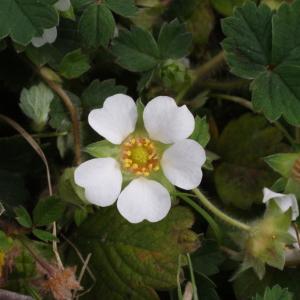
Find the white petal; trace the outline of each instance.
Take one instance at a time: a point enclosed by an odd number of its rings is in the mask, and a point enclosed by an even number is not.
[[[118,199],[117,204],[118,209],[121,215],[125,218],[132,223],[138,223],[146,219],[151,222],[156,222],[162,220],[168,213],[171,207],[171,201],[169,193],[161,184],[155,181],[142,178],[138,178],[130,182],[128,186],[122,191]]]
[[[293,243],[294,248],[298,248],[298,249],[300,248],[299,245],[298,240],[297,233],[294,227],[292,226],[291,226],[288,231],[295,240],[297,242]]]
[[[134,131],[137,119],[137,109],[135,103],[132,98],[126,95],[122,94],[117,94],[107,98],[105,101],[102,109],[96,109],[91,111],[88,117],[88,121],[90,125],[95,131],[108,140],[112,143],[117,144],[121,144],[124,139],[131,133]]]
[[[177,142],[169,148],[163,153],[161,161],[162,168],[165,175],[171,183],[183,189],[188,190],[195,188],[199,185],[202,179],[202,172],[201,168],[204,163],[206,159],[206,155],[204,150],[202,146],[194,140],[187,139]]]
[[[271,190],[267,188],[264,188],[263,191],[264,196],[263,199],[263,203],[266,203],[268,206],[268,202],[272,199],[274,199],[282,211],[285,212],[290,208],[292,208],[292,220],[296,220],[299,215],[299,211],[297,199],[296,199],[295,195],[291,194],[286,194],[276,193]]]
[[[95,158],[87,161],[78,166],[75,171],[74,176],[75,183],[81,187],[85,188],[85,195],[88,201],[96,205],[104,207],[113,204],[119,196],[121,189],[122,181],[122,177],[119,165],[115,159],[111,158]]]
[[[144,122],[145,127],[150,137],[155,140],[165,143],[169,144],[189,137],[192,133],[194,129],[195,125],[195,120],[192,114],[185,105],[180,107],[178,107],[174,99],[166,96],[161,96],[153,99],[147,104],[144,110],[143,116]]]
[[[41,47],[47,43],[46,39],[45,39],[42,37],[36,37],[32,38],[31,42],[33,46],[38,48]]]
[[[47,42],[51,44],[52,43],[56,40],[57,36],[57,28],[55,27],[51,27],[53,28],[46,29],[44,30],[43,37]]]
[[[70,0],[59,0],[59,1],[55,3],[54,7],[59,10],[62,11],[66,11],[70,8],[71,4]]]

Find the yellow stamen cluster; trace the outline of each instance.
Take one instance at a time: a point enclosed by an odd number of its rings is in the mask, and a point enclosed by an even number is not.
[[[128,171],[137,175],[149,176],[151,172],[159,170],[159,158],[157,152],[153,143],[148,138],[142,137],[132,137],[127,140],[123,145],[122,157],[121,158],[122,164],[124,169]]]

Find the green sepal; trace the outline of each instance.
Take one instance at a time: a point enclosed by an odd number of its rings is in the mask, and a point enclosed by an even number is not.
[[[91,144],[87,146],[84,150],[86,152],[92,156],[98,158],[105,157],[109,157],[118,158],[120,154],[120,147],[119,145],[115,145],[106,140],[102,140]]]
[[[190,138],[196,141],[204,147],[207,145],[210,139],[209,126],[205,117],[202,118],[197,115],[195,118],[195,128]]]
[[[265,157],[264,159],[265,161],[274,171],[287,178],[291,176],[292,168],[293,170],[293,165],[295,164],[296,160],[300,158],[300,153],[277,153],[279,154],[275,154]]]

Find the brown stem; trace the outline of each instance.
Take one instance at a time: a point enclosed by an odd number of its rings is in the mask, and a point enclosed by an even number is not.
[[[72,128],[74,140],[75,163],[78,166],[81,162],[81,149],[80,132],[79,119],[78,112],[76,108],[68,95],[61,85],[50,79],[49,78],[49,77],[43,68],[37,70],[38,73],[41,77],[54,92],[60,97],[70,114],[72,124]]]

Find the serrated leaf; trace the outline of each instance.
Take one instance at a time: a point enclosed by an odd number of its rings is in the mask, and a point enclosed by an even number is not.
[[[251,299],[253,300],[293,300],[292,294],[290,293],[289,293],[288,289],[284,288],[286,289],[281,288],[279,285],[275,285],[275,286],[271,288],[267,287],[263,295],[263,296],[256,295],[256,296]]]
[[[87,146],[85,149],[85,152],[89,153],[91,156],[99,158],[100,157],[113,157],[117,158],[118,157],[120,153],[120,149],[119,145],[115,145],[106,140],[101,140],[103,141],[96,142]]]
[[[247,2],[243,7],[236,9],[233,16],[228,18],[223,21],[223,31],[227,37],[224,41],[223,46],[232,72],[241,77],[254,80],[251,85],[253,107],[257,111],[261,111],[272,121],[278,119],[281,115],[291,124],[295,125],[300,124],[300,98],[299,79],[300,53],[299,49],[300,45],[299,39],[300,23],[297,12],[300,8],[300,0],[296,0],[291,5],[285,4],[281,5],[277,12],[273,14],[270,8],[266,5],[262,5],[258,7],[252,2]]]
[[[56,26],[58,23],[58,15],[51,2],[31,0],[2,0],[0,3],[0,40],[7,36],[11,37],[13,41],[24,46],[30,43],[31,39],[36,36],[40,36],[43,32],[43,29],[47,29]]]
[[[190,211],[181,207],[173,208],[165,219],[156,223],[144,222],[137,224],[131,224],[119,215],[115,207],[100,209],[85,221],[74,235],[72,239],[84,257],[89,253],[93,253],[89,265],[98,280],[97,285],[89,294],[90,299],[97,299],[98,294],[104,299],[144,299],[155,300],[159,299],[154,289],[169,289],[177,286],[176,279],[178,264],[178,254],[193,251],[199,243],[196,234],[189,230],[193,222],[193,217]],[[70,249],[69,257],[77,260],[76,254]]]
[[[56,240],[56,237],[54,236],[50,232],[43,230],[37,229],[33,229],[32,232],[36,237],[45,242]]]
[[[196,141],[204,147],[207,145],[210,139],[209,126],[206,120],[206,117],[201,118],[198,116],[196,116],[195,119],[195,127],[194,131],[190,137],[190,139],[192,139]]]
[[[47,197],[49,198],[42,199],[38,202],[33,211],[33,223],[37,226],[42,226],[50,224],[55,221],[62,217],[63,213],[65,209],[65,205],[59,198],[53,197]]]
[[[234,283],[234,291],[236,296],[238,300],[247,299],[251,299],[257,294],[264,295],[265,289],[269,286],[279,285],[283,288],[288,288],[289,292],[293,293],[293,300],[299,300],[300,290],[299,281],[298,279],[300,275],[299,269],[295,268],[285,268],[284,272],[277,270],[273,268],[267,268],[266,275],[261,281],[252,270],[249,270],[240,275]]]
[[[107,46],[109,41],[113,37],[115,26],[115,22],[112,14],[105,4],[95,4],[87,7],[84,11],[80,19],[79,24],[79,31],[81,35],[83,42],[89,47],[95,48],[101,46]]]
[[[137,12],[137,8],[135,5],[135,4],[134,0],[126,0],[122,1],[118,0],[106,0],[106,5],[115,13],[125,17],[132,16]]]
[[[187,32],[184,25],[179,23],[176,19],[169,23],[165,23],[162,27],[159,34],[158,41],[158,45],[160,52],[161,57],[164,59],[172,58],[173,59],[178,59],[183,57],[188,54],[190,46],[192,41],[192,37],[191,33]]]
[[[87,110],[87,112],[95,108],[99,108],[102,107],[104,102],[106,98],[116,94],[121,93],[125,94],[127,90],[127,88],[121,85],[116,85],[115,79],[111,79],[105,80],[101,82],[97,79],[93,81],[92,81],[90,85],[83,91],[82,96],[82,102],[83,108]]]
[[[87,55],[83,54],[81,50],[79,49],[78,49],[73,51],[66,54],[63,58],[59,66],[59,71],[61,75],[68,79],[76,78],[80,76],[86,72],[90,69],[89,59]]]
[[[37,85],[33,86],[29,89],[23,88],[20,98],[20,107],[24,113],[26,115],[34,121],[38,126],[41,125],[41,126],[45,125],[48,119],[48,115],[50,110],[50,105],[54,97],[53,93],[44,83],[40,83]]]
[[[215,170],[215,180],[217,191],[223,202],[227,204],[231,204],[238,208],[247,209],[254,203],[261,203],[262,199],[262,188],[266,186],[271,186],[276,178],[276,174],[264,163],[262,158],[268,155],[278,152],[282,152],[288,147],[281,142],[283,137],[278,129],[269,125],[267,121],[263,117],[246,114],[237,119],[230,122],[225,128],[221,135],[217,145],[218,153],[223,161]]]
[[[31,228],[32,226],[32,220],[30,215],[26,209],[22,206],[19,206],[14,209],[16,215],[16,219],[19,224],[27,228]]]
[[[112,52],[116,55],[117,59],[117,63],[126,69],[135,72],[144,72],[153,69],[159,62],[159,50],[156,42],[151,33],[148,31],[138,27],[133,27],[131,31],[125,30],[121,30],[119,35],[114,41]]]

